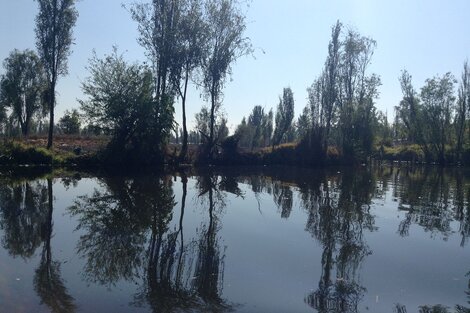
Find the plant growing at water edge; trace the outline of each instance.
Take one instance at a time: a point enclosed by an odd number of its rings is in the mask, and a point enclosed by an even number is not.
[[[90,76],[82,84],[82,89],[88,99],[79,101],[89,123],[99,128],[105,133],[111,134],[112,138],[108,146],[109,161],[129,161],[149,163],[162,163],[165,146],[168,141],[173,125],[173,111],[170,105],[157,105],[153,93],[155,87],[149,67],[134,63],[130,64],[124,60],[123,56],[118,54],[116,47],[111,54],[100,59],[95,53],[90,60],[89,68]],[[133,160],[125,159],[129,157]]]

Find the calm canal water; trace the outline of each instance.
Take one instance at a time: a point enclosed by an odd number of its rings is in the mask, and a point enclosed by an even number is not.
[[[0,312],[349,312],[470,312],[470,208],[470,170],[456,169],[393,168],[388,167],[344,168],[332,170],[315,170],[284,168],[201,170],[185,174],[94,177],[80,173],[39,176],[23,171],[23,178],[14,172],[3,172],[0,179]]]

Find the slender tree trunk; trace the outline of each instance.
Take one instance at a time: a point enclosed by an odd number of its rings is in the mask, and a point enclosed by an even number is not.
[[[49,104],[50,116],[49,123],[48,140],[47,145],[47,149],[51,149],[53,144],[53,138],[54,120],[54,116],[55,96],[55,85],[56,83],[54,78],[50,85]]]
[[[207,155],[208,159],[212,159],[212,153],[214,142],[214,132],[215,116],[216,96],[215,87],[213,82],[212,86],[211,97],[211,103],[210,124],[210,128],[209,141],[207,149]]]
[[[27,123],[25,121],[21,121],[20,119],[20,126],[22,135],[25,137],[28,135],[27,127]]]
[[[188,145],[188,135],[186,121],[186,108],[185,106],[186,102],[187,88],[189,77],[189,72],[187,68],[186,70],[186,74],[184,86],[184,89],[182,97],[182,110],[183,120],[182,122],[183,126],[183,130],[182,147],[180,155],[180,162],[184,162],[186,160]]]

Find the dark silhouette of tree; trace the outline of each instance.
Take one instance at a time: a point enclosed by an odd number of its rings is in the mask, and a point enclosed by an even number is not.
[[[282,97],[279,98],[279,102],[276,113],[275,118],[275,125],[272,143],[273,149],[275,145],[279,145],[283,139],[285,135],[289,130],[292,126],[292,121],[294,117],[294,102],[293,93],[290,87],[286,87],[288,88],[284,88]]]
[[[216,133],[215,129],[217,112],[222,104],[222,91],[226,82],[227,76],[231,74],[233,63],[239,58],[250,53],[252,49],[249,38],[243,36],[246,28],[245,17],[241,12],[238,0],[208,0],[205,4],[205,21],[208,33],[202,65],[202,84],[205,94],[210,100],[210,122],[208,133],[205,134],[208,140],[205,153],[208,159],[212,158],[213,150],[216,143]]]
[[[206,149],[210,139],[208,135],[211,125],[211,118],[210,113],[207,107],[203,106],[200,111],[200,112],[195,115],[196,123],[196,128],[202,136],[202,140],[204,144],[203,149]],[[220,112],[216,112],[215,123],[213,126],[215,135],[215,140],[217,143],[217,145],[225,139],[228,135],[229,131],[227,125],[227,118]],[[204,158],[206,157],[203,152],[201,156]]]
[[[204,49],[208,34],[207,27],[204,22],[204,5],[201,1],[191,0],[181,1],[181,14],[176,32],[176,47],[173,52],[171,76],[173,83],[176,87],[177,93],[181,99],[182,111],[182,146],[179,158],[180,162],[184,162],[187,156],[188,138],[188,134],[186,118],[186,110],[187,90],[190,78],[201,65],[202,60],[204,53]]]
[[[80,116],[79,112],[75,109],[74,108],[71,112],[67,110],[65,112],[62,118],[59,120],[58,127],[62,133],[69,135],[75,135],[80,133],[80,129],[81,125]]]
[[[461,156],[464,140],[464,136],[466,128],[466,122],[469,110],[470,100],[470,70],[468,62],[469,61],[465,61],[462,72],[461,77],[460,85],[458,91],[457,105],[456,120],[456,133],[457,141],[456,146],[457,160],[460,161],[462,160]]]
[[[342,28],[342,24],[338,21],[332,28],[331,39],[328,48],[328,56],[324,66],[323,72],[308,89],[308,105],[305,107],[302,120],[299,119],[299,130],[304,129],[299,138],[308,140],[309,146],[313,151],[320,150],[317,154],[320,153],[320,160],[326,156],[331,129],[338,113],[338,96],[340,88],[339,83],[340,76],[341,46],[340,36]],[[303,126],[308,123],[307,127]]]
[[[75,8],[75,0],[37,0],[39,7],[39,12],[36,18],[36,43],[39,55],[45,70],[48,84],[45,96],[45,100],[48,104],[49,118],[49,127],[47,148],[51,149],[53,142],[54,112],[56,101],[56,87],[59,76],[63,76],[67,74],[67,59],[71,52],[71,46],[73,42],[72,31],[78,17],[78,13]]]
[[[403,70],[399,79],[403,96],[403,98],[395,109],[397,118],[404,124],[407,139],[411,142],[415,142],[422,145],[424,151],[428,154],[428,149],[427,144],[424,140],[422,126],[422,114],[419,103],[419,97],[412,84],[412,76],[405,70]]]

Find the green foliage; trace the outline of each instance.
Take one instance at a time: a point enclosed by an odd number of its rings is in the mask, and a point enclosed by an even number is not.
[[[68,154],[59,154],[47,149],[28,145],[17,142],[5,142],[0,148],[0,164],[7,165],[64,165],[70,163],[72,156]]]
[[[422,126],[424,130],[424,140],[431,146],[431,150],[435,153],[439,162],[444,164],[445,160],[445,146],[449,143],[452,129],[450,126],[455,103],[454,88],[455,79],[450,73],[446,73],[443,77],[435,77],[431,79],[427,79],[421,90],[422,109],[424,122]]]
[[[52,144],[54,123],[55,93],[56,84],[59,76],[63,76],[67,74],[67,59],[71,52],[71,46],[73,42],[73,28],[75,25],[79,14],[75,8],[75,0],[37,0],[39,7],[39,12],[36,18],[36,44],[40,58],[45,70],[48,83],[45,99],[48,105],[49,116],[49,130],[47,147],[51,148]]]
[[[211,159],[215,142],[215,138],[216,134],[215,127],[217,113],[220,109],[222,92],[228,75],[230,75],[232,70],[231,66],[237,59],[244,55],[251,53],[252,49],[249,38],[243,36],[246,28],[245,17],[240,10],[238,1],[234,0],[208,0],[205,4],[205,10],[207,37],[202,64],[202,84],[205,94],[210,100],[210,123],[208,140],[207,157]]]
[[[23,135],[27,136],[30,132],[33,116],[37,114],[40,117],[47,112],[47,108],[43,107],[42,97],[46,88],[46,79],[43,67],[38,57],[33,51],[29,50],[22,51],[13,50],[4,62],[5,73],[0,80],[0,107],[2,108],[0,114],[0,120],[5,119],[5,108],[11,108],[11,116],[12,120],[19,124]]]
[[[290,87],[286,87],[288,88],[284,88],[282,98],[280,96],[275,118],[275,127],[274,131],[272,145],[278,145],[284,139],[286,134],[292,126],[292,121],[294,117],[294,100],[293,93]]]
[[[456,132],[456,148],[457,160],[461,162],[461,155],[464,142],[464,136],[466,128],[467,120],[466,122],[470,103],[470,69],[467,60],[464,64],[463,72],[461,78],[461,82],[458,91],[458,96],[456,112],[455,120]]]
[[[311,118],[311,114],[310,107],[306,105],[303,110],[301,115],[298,117],[296,125],[296,130],[297,132],[296,137],[299,138],[305,138],[308,134],[309,129],[311,129],[311,122],[312,124]]]
[[[59,121],[58,127],[61,131],[63,133],[68,135],[79,134],[80,130],[81,123],[80,119],[80,115],[76,109],[74,109],[70,112],[71,111],[66,111],[63,116]]]
[[[210,140],[211,115],[207,106],[203,106],[200,111],[201,112],[196,113],[195,117],[196,121],[196,128],[198,132],[202,135],[203,143],[208,144]],[[215,116],[214,131],[215,136],[213,140],[215,144],[220,143],[228,135],[227,120],[224,115],[217,111],[217,115]]]
[[[397,161],[420,162],[425,162],[425,155],[423,151],[419,145],[415,144],[413,145],[405,145],[390,147],[385,146],[378,150],[376,158],[380,159],[392,161]]]
[[[339,110],[339,125],[341,137],[341,146],[345,157],[353,160],[358,159],[364,160],[372,151],[373,137],[374,135],[372,131],[376,112],[375,111],[374,101],[378,96],[378,88],[381,84],[380,77],[374,74],[368,75],[366,71],[370,64],[376,43],[373,39],[362,36],[358,33],[350,30],[346,35],[343,41],[343,49],[340,63],[342,69],[340,90],[341,90]]]
[[[82,85],[83,93],[88,96],[88,100],[79,102],[90,124],[112,135],[112,139],[108,146],[107,160],[115,162],[130,162],[136,165],[140,162],[149,163],[162,163],[164,151],[173,129],[173,103],[171,97],[161,97],[159,101],[153,97],[154,83],[151,72],[147,67],[136,64],[128,64],[115,48],[112,54],[100,60],[95,53],[90,61],[89,70],[91,75]]]
[[[268,146],[270,143],[273,130],[273,113],[271,109],[268,113],[264,113],[264,109],[260,106],[255,106],[252,112],[248,118],[248,123],[244,117],[241,123],[237,128],[235,132],[239,138],[240,146],[246,148],[251,148],[251,149],[263,147]]]
[[[307,153],[319,158],[326,155],[328,146],[333,145],[340,147],[344,159],[349,161],[364,160],[371,154],[375,135],[374,128],[377,123],[377,115],[374,101],[378,98],[378,88],[381,84],[379,76],[367,73],[376,44],[373,39],[362,36],[357,31],[349,30],[343,35],[341,23],[337,22],[332,29],[331,40],[328,47],[328,56],[322,73],[308,89],[308,105],[298,123],[302,126],[302,145]],[[304,130],[304,125],[309,122],[310,126]]]

